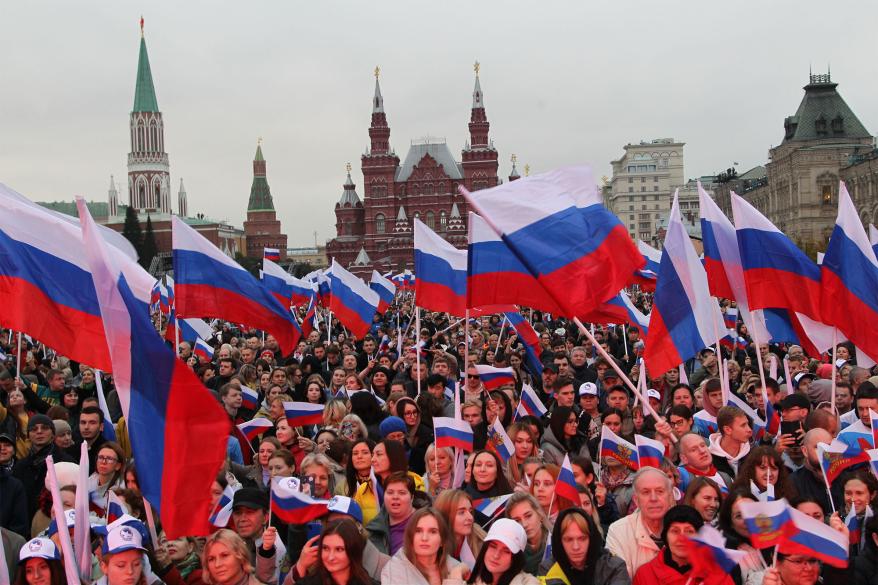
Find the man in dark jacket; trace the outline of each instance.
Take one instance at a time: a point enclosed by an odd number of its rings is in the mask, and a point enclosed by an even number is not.
[[[14,463],[15,441],[9,434],[0,434],[0,526],[17,533],[26,538],[29,536],[29,524],[27,514],[27,499],[22,483],[11,474]]]
[[[826,484],[822,473],[816,448],[818,443],[831,443],[832,437],[829,432],[821,428],[815,428],[808,431],[805,435],[802,442],[802,449],[805,454],[805,458],[803,466],[791,474],[791,479],[796,492],[802,498],[812,499],[818,503],[828,516],[833,509],[830,503],[826,488]],[[842,500],[833,494],[840,505]],[[843,485],[843,482],[834,482],[834,484]]]
[[[31,417],[28,423],[28,436],[31,442],[31,447],[29,455],[15,463],[13,470],[13,474],[23,485],[27,499],[27,509],[28,517],[33,517],[38,508],[39,495],[44,487],[47,470],[46,463],[46,458],[51,455],[55,462],[75,462],[72,458],[54,444],[54,425],[47,415],[38,414]]]

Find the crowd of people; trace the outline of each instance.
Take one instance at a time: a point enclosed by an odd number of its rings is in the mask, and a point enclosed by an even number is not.
[[[706,348],[681,368],[646,374],[649,402],[659,416],[646,415],[615,369],[637,381],[643,344],[638,328],[595,325],[593,334],[608,358],[568,320],[525,310],[539,337],[541,372],[529,360],[523,343],[498,315],[464,320],[422,310],[418,331],[411,302],[402,298],[375,321],[369,336],[355,340],[336,319],[301,340],[292,354],[283,356],[274,337],[227,323],[214,323],[212,360],[194,354],[192,340],[181,341],[176,350],[225,410],[230,420],[227,460],[212,485],[213,534],[167,540],[156,517],[154,535],[148,528],[148,508],[140,493],[136,468],[118,396],[109,377],[26,339],[18,356],[17,334],[0,332],[0,348],[8,357],[0,367],[0,533],[10,580],[31,585],[65,583],[58,532],[47,481],[46,457],[53,457],[67,526],[72,532],[76,491],[90,490],[94,581],[103,584],[210,584],[393,585],[680,584],[811,585],[817,583],[878,584],[878,520],[872,513],[878,482],[866,465],[852,466],[827,485],[816,448],[856,421],[871,427],[870,409],[878,410],[878,376],[856,364],[854,347],[841,343],[835,364],[826,356],[806,356],[799,346],[755,345],[739,322],[743,346]],[[849,537],[849,568],[822,565],[815,556],[752,546],[739,505],[768,491]],[[269,511],[272,479],[298,477],[304,491],[327,504],[327,515],[309,523],[288,525]],[[731,572],[694,570],[688,540],[706,524],[719,529],[729,548],[747,553]],[[635,433],[664,443],[665,455],[659,466],[635,468],[601,454],[600,439],[604,428],[633,443]],[[435,446],[434,417],[455,417],[455,386],[463,419],[472,427],[475,449],[462,460],[454,449]],[[782,417],[778,433],[755,435],[751,416],[726,402],[720,377],[723,360],[728,360],[728,388],[764,419],[767,398]],[[323,404],[323,423],[305,427],[289,426],[284,402]],[[487,390],[480,378],[478,364],[512,368],[515,383]],[[575,501],[558,495],[555,488],[564,459],[570,462],[579,496]],[[532,388],[548,411],[541,418],[518,409],[524,384]],[[489,431],[498,419],[515,447],[508,459],[502,456]],[[77,485],[81,443],[89,454],[89,485]],[[258,417],[269,422],[252,441],[237,427]],[[109,501],[121,501],[125,514],[107,524]],[[856,538],[844,520],[852,509],[859,525]],[[106,394],[107,417],[98,400],[98,382]],[[649,295],[631,295],[648,312]],[[244,403],[245,392],[259,400]]]

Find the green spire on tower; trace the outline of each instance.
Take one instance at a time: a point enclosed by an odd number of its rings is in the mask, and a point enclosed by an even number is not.
[[[137,76],[133,112],[159,112],[155,92],[143,31],[143,18],[141,18],[141,38]]]
[[[253,163],[253,179],[250,196],[248,204],[248,211],[274,211],[273,199],[270,190],[266,177],[266,163],[261,148],[261,137],[258,141],[257,151]]]

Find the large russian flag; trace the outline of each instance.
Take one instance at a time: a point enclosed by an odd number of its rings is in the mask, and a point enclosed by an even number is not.
[[[105,371],[111,371],[112,364],[101,319],[100,307],[84,249],[82,231],[77,221],[71,217],[64,219],[28,200],[22,195],[0,184],[0,324],[28,334],[70,358]],[[143,314],[147,316],[154,280],[126,251],[113,244],[108,252],[125,275]],[[99,228],[99,234],[108,243],[117,241],[106,236],[106,230]]]
[[[488,223],[477,214],[469,211],[469,239],[467,263],[467,303],[469,308],[507,304],[517,304],[557,314],[563,314],[562,309]]]
[[[373,290],[379,295],[379,301],[378,312],[382,314],[386,312],[387,308],[392,304],[396,293],[396,285],[388,279],[382,276],[377,270],[373,270],[369,286]]]
[[[784,308],[801,313],[820,322],[821,275],[819,267],[809,258],[783,233],[744,199],[732,192],[731,199],[748,300],[751,309],[774,308]]]
[[[291,354],[302,332],[287,306],[283,305],[248,272],[178,217],[172,216],[173,263],[176,280],[177,315],[192,317],[212,317],[245,324],[267,332],[274,336],[284,354]]]
[[[422,222],[416,218],[414,222],[414,267],[418,276],[415,286],[415,292],[417,305],[433,311],[445,312],[458,316],[464,316],[466,311],[467,261],[467,251],[458,249],[431,230]]]
[[[685,228],[682,224],[677,195],[675,194],[667,229],[659,274],[645,347],[644,356],[648,370],[652,372],[665,372],[694,356],[703,348],[716,342],[725,328],[718,304],[710,297],[706,275]]]
[[[565,316],[586,314],[632,281],[634,272],[646,266],[644,259],[629,236],[626,228],[604,205],[591,172],[587,167],[568,167],[471,193],[459,187],[473,207],[498,233],[522,263],[561,307]]]
[[[474,366],[480,377],[480,381],[487,391],[491,391],[505,385],[515,385],[515,380],[512,368],[498,368],[487,365],[478,364]]]
[[[736,301],[738,312],[751,334],[763,343],[769,340],[769,334],[762,319],[751,313],[748,300],[736,228],[718,206],[713,199],[701,186],[699,181],[698,186],[702,229],[704,250],[704,264],[708,279],[709,289],[712,295],[731,299]]]
[[[363,281],[346,270],[333,259],[329,276],[331,291],[330,309],[344,326],[348,328],[355,336],[362,338],[369,332],[379,304],[379,297],[377,293],[369,288]]]
[[[845,336],[874,361],[878,359],[878,260],[844,183],[840,183],[838,216],[821,267],[823,289],[821,310],[824,322],[837,326]]]
[[[527,319],[526,319],[517,311],[513,312],[504,312],[505,316],[514,329],[519,338],[524,343],[527,362],[530,367],[531,373],[537,376],[542,376],[543,366],[540,357],[542,350],[539,343],[539,336]]]
[[[288,281],[288,274],[278,265],[268,258],[264,258],[261,274],[262,284],[278,301],[284,307],[288,307],[291,305],[292,291],[292,287]]]
[[[134,297],[124,273],[120,272],[97,233],[96,226],[82,198],[76,198],[80,221],[83,227],[84,253],[92,273],[113,364],[114,380],[126,420],[142,493],[152,506],[159,511],[163,526],[169,538],[210,534],[210,487],[225,458],[230,425],[227,415],[191,370],[168,348],[157,334],[141,302]]]

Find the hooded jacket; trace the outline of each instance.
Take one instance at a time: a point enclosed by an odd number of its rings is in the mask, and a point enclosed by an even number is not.
[[[749,454],[751,447],[749,442],[743,443],[737,455],[733,456],[724,451],[720,444],[721,437],[721,433],[715,433],[710,435],[709,442],[709,450],[713,457],[713,463],[718,471],[725,472],[735,479],[741,461]]]
[[[552,552],[556,562],[547,569],[540,567],[545,576],[541,577],[541,582],[545,585],[575,585],[592,583],[606,585],[630,585],[630,580],[624,560],[614,556],[604,548],[604,542],[594,521],[579,508],[570,508],[559,513],[551,534]],[[589,528],[589,546],[586,556],[585,568],[581,571],[573,568],[563,547],[561,529],[565,517],[576,514],[584,518]]]

